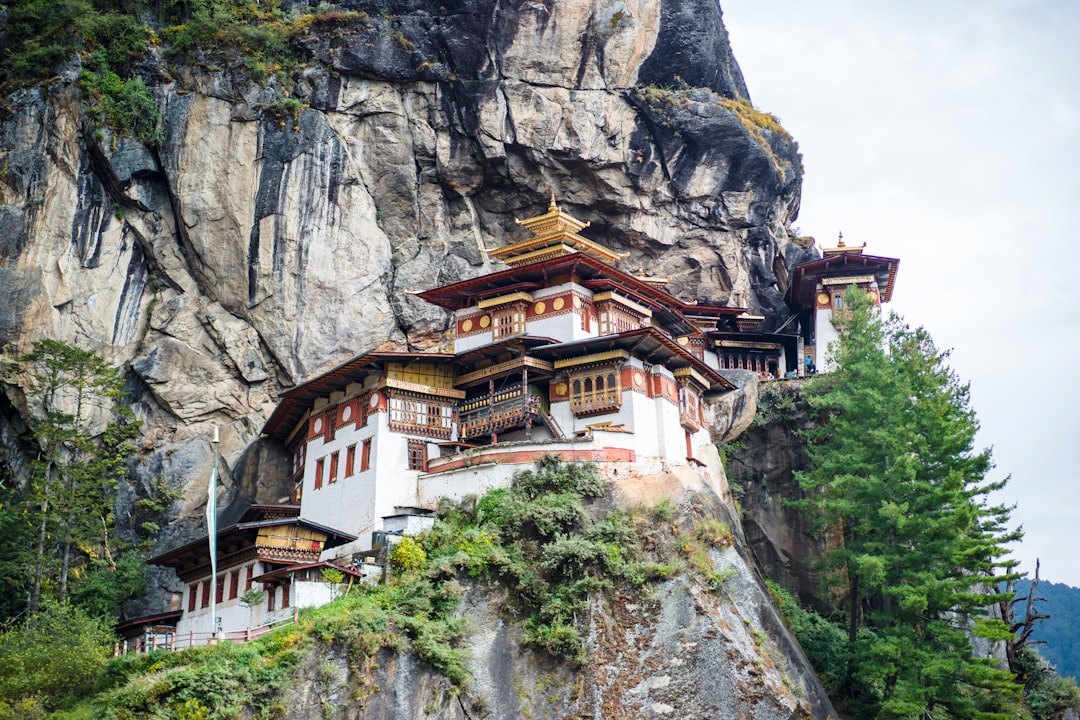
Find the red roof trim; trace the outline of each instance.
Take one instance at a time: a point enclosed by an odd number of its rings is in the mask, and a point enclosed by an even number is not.
[[[719,314],[737,313],[745,312],[745,307],[739,309],[708,305],[694,305],[686,303],[640,278],[625,272],[586,253],[578,252],[512,268],[494,273],[479,276],[422,292],[418,296],[431,303],[450,310],[465,308],[469,302],[483,295],[472,292],[477,286],[492,285],[492,294],[529,281],[521,279],[538,272],[545,280],[554,274],[573,273],[581,266],[586,266],[601,277],[588,279],[593,282],[605,277],[612,283],[631,288],[651,303],[684,312],[710,312],[715,310]]]

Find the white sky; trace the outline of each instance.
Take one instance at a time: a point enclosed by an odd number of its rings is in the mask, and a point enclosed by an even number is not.
[[[883,3],[854,0],[720,0],[733,48],[756,108],[775,114],[800,144],[805,168],[801,215],[794,225],[829,247],[841,230],[848,244],[867,243],[867,253],[901,258],[891,309],[929,330],[939,348],[952,348],[951,365],[971,385],[972,403],[981,421],[980,444],[994,447],[995,477],[1013,476],[999,500],[1017,505],[1012,518],[1025,529],[1025,539],[1013,552],[1029,574],[1040,557],[1042,579],[1080,586],[1080,452],[1080,306],[1067,220],[1080,204],[1080,6],[1075,0],[921,0]]]

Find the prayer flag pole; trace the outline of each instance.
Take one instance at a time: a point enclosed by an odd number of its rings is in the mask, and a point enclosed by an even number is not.
[[[211,442],[213,457],[213,469],[208,484],[207,525],[211,571],[210,600],[211,638],[216,641],[218,628],[216,610],[217,580],[216,535],[217,530],[216,511],[216,491],[218,472],[218,461],[219,429],[215,426]]]

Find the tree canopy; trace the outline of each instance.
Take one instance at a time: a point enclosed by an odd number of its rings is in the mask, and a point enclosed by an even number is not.
[[[841,711],[858,718],[1005,718],[1019,716],[1020,687],[1002,661],[984,648],[1009,637],[1008,628],[990,613],[999,600],[1007,544],[1019,538],[1019,532],[1008,529],[1009,508],[992,504],[987,496],[1005,483],[986,478],[992,467],[989,451],[974,449],[978,424],[969,401],[969,390],[947,365],[948,353],[937,349],[925,329],[909,327],[894,316],[885,322],[865,294],[852,287],[845,297],[845,312],[836,319],[841,336],[831,349],[838,370],[812,380],[807,393],[816,424],[806,433],[812,467],[798,478],[807,498],[798,503],[831,542],[824,564],[848,636],[837,680],[833,700]],[[973,640],[978,638],[983,657],[976,656]]]
[[[14,357],[4,365],[4,380],[22,387],[27,396],[29,430],[24,438],[32,454],[27,478],[0,489],[1,519],[9,544],[0,558],[0,576],[5,580],[2,597],[8,607],[20,601],[31,618],[39,611],[44,599],[80,601],[89,612],[104,616],[115,614],[120,601],[141,593],[142,562],[119,556],[115,530],[114,505],[118,480],[125,476],[138,425],[123,398],[123,378],[119,370],[96,353],[51,339],[35,342],[30,352]]]

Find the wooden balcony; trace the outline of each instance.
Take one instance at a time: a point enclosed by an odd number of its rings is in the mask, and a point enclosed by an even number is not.
[[[621,389],[617,387],[585,395],[571,397],[571,410],[575,416],[587,416],[607,413],[617,411],[622,405],[622,394]]]
[[[459,437],[463,440],[480,437],[510,429],[524,427],[529,419],[538,424],[540,409],[538,403],[530,402],[529,397],[521,393],[499,393],[495,402],[491,402],[490,398],[482,398],[470,399],[468,405],[472,408],[461,412],[459,418]]]

